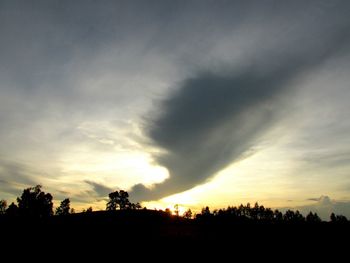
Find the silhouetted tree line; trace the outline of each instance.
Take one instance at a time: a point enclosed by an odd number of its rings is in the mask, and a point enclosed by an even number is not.
[[[17,216],[35,218],[46,218],[54,215],[61,216],[66,216],[75,212],[74,208],[70,208],[70,199],[68,198],[64,199],[56,209],[54,214],[53,209],[53,196],[49,193],[44,192],[41,185],[36,185],[36,186],[25,189],[20,197],[17,197],[17,205],[13,202],[7,207],[7,200],[0,200],[0,215]],[[109,194],[109,200],[107,204],[106,211],[112,211],[117,209],[124,210],[130,209],[133,210],[142,208],[139,203],[134,204],[129,201],[129,196],[127,192],[123,190],[116,191]],[[92,206],[83,210],[82,213],[89,213],[93,212]]]
[[[247,205],[233,206],[229,206],[225,209],[217,209],[212,212],[208,206],[203,208],[200,213],[193,215],[191,208],[184,212],[182,217],[188,220],[193,218],[197,221],[206,221],[215,220],[223,222],[229,221],[244,222],[279,223],[318,223],[322,222],[321,218],[315,213],[311,212],[305,217],[298,211],[288,210],[284,213],[278,210],[273,210],[257,203],[253,206],[248,203]],[[64,199],[56,209],[54,214],[53,209],[53,196],[49,193],[42,192],[42,185],[37,185],[23,190],[22,195],[17,198],[17,205],[13,201],[8,207],[6,200],[0,200],[0,216],[20,217],[41,218],[47,218],[54,215],[59,216],[67,216],[76,212],[70,206],[70,198]],[[109,200],[106,205],[106,211],[125,210],[137,210],[142,208],[139,202],[135,204],[130,202],[128,191],[120,190],[108,194]],[[349,222],[345,216],[332,213],[329,220],[333,223],[345,223]],[[179,205],[174,205],[175,217],[179,219]],[[92,206],[82,211],[84,213],[93,213]],[[170,217],[172,216],[171,211],[167,208],[164,213]]]
[[[252,207],[249,202],[246,206],[242,204],[238,207],[234,206],[229,206],[225,209],[214,210],[212,213],[208,207],[203,208],[201,212],[194,217],[198,220],[202,220],[219,219],[222,221],[232,220],[240,222],[254,222],[277,223],[285,222],[290,223],[302,223],[306,222],[311,223],[318,223],[322,222],[321,218],[315,213],[310,212],[305,218],[298,210],[295,211],[291,210],[287,210],[284,214],[278,210],[273,210],[270,208],[266,208],[262,205],[256,204]],[[332,222],[336,222],[331,219]],[[342,217],[346,219],[343,215]]]

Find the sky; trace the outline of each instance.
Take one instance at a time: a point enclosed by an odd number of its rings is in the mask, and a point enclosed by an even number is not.
[[[138,201],[148,208],[164,209],[178,204],[181,212],[189,207],[196,212],[206,205],[217,208],[257,201],[265,206],[282,209],[298,209],[303,212],[316,211],[326,220],[331,211],[350,217],[350,59],[350,1],[275,1],[269,0],[257,1],[170,1],[166,0],[130,1],[32,1],[0,0],[0,198],[13,202],[24,188],[41,184],[44,190],[53,194],[56,204],[68,196],[77,210],[92,206],[95,210],[104,209],[109,192],[122,189],[129,191],[131,201]]]

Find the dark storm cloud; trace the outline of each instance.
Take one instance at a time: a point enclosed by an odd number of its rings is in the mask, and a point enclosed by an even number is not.
[[[157,146],[164,149],[165,153],[156,156],[156,162],[168,168],[171,177],[163,183],[155,185],[153,189],[149,190],[140,185],[135,187],[131,195],[137,198],[149,200],[158,199],[164,196],[187,190],[199,184],[203,183],[219,170],[240,157],[253,146],[257,137],[266,130],[283,111],[279,99],[290,78],[290,71],[276,72],[268,76],[259,74],[253,71],[249,71],[237,76],[222,76],[209,73],[203,73],[184,82],[183,86],[161,105],[161,116],[149,127],[149,136]]]
[[[311,17],[310,24],[291,31],[294,35],[282,34],[289,42],[287,51],[284,46],[272,45],[270,49],[263,45],[262,52],[250,61],[250,65],[233,72],[226,68],[212,72],[200,72],[183,82],[178,89],[163,102],[159,109],[160,113],[154,120],[149,122],[146,128],[149,136],[156,146],[165,151],[155,157],[156,161],[168,169],[171,177],[159,184],[155,184],[151,189],[140,184],[133,187],[131,196],[138,200],[153,200],[190,189],[205,182],[215,174],[232,162],[237,160],[255,144],[257,140],[275,121],[283,116],[288,107],[287,100],[293,98],[291,82],[301,74],[305,74],[317,67],[326,60],[349,50],[349,37],[346,32],[349,28],[349,19],[337,19],[333,13],[329,18],[334,20],[316,26],[314,21],[321,22],[319,18]],[[324,26],[322,31],[317,27]],[[258,51],[260,46],[255,46]],[[321,16],[325,14],[320,12]]]

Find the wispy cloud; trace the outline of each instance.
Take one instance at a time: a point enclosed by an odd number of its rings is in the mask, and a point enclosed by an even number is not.
[[[5,160],[0,158],[0,176],[1,180],[0,187],[2,192],[15,195],[17,194],[24,188],[35,185],[40,183],[40,172],[25,164],[13,161]]]
[[[114,189],[110,188],[107,186],[100,183],[95,182],[87,180],[85,180],[85,183],[90,184],[88,185],[92,186],[93,190],[98,197],[107,197],[109,193],[116,191],[118,189]]]

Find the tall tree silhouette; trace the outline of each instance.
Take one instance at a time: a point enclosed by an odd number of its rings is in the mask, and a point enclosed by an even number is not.
[[[53,197],[50,193],[46,193],[41,190],[42,186],[38,184],[37,186],[28,188],[24,190],[21,196],[17,198],[18,206],[18,210],[20,215],[30,217],[41,217],[39,218],[51,216],[53,213],[53,205],[52,201]]]
[[[67,198],[65,199],[61,202],[59,207],[56,208],[56,215],[68,215],[70,212],[70,200],[71,199]]]
[[[179,216],[179,206],[180,205],[176,204],[174,206],[174,211],[176,216]]]

